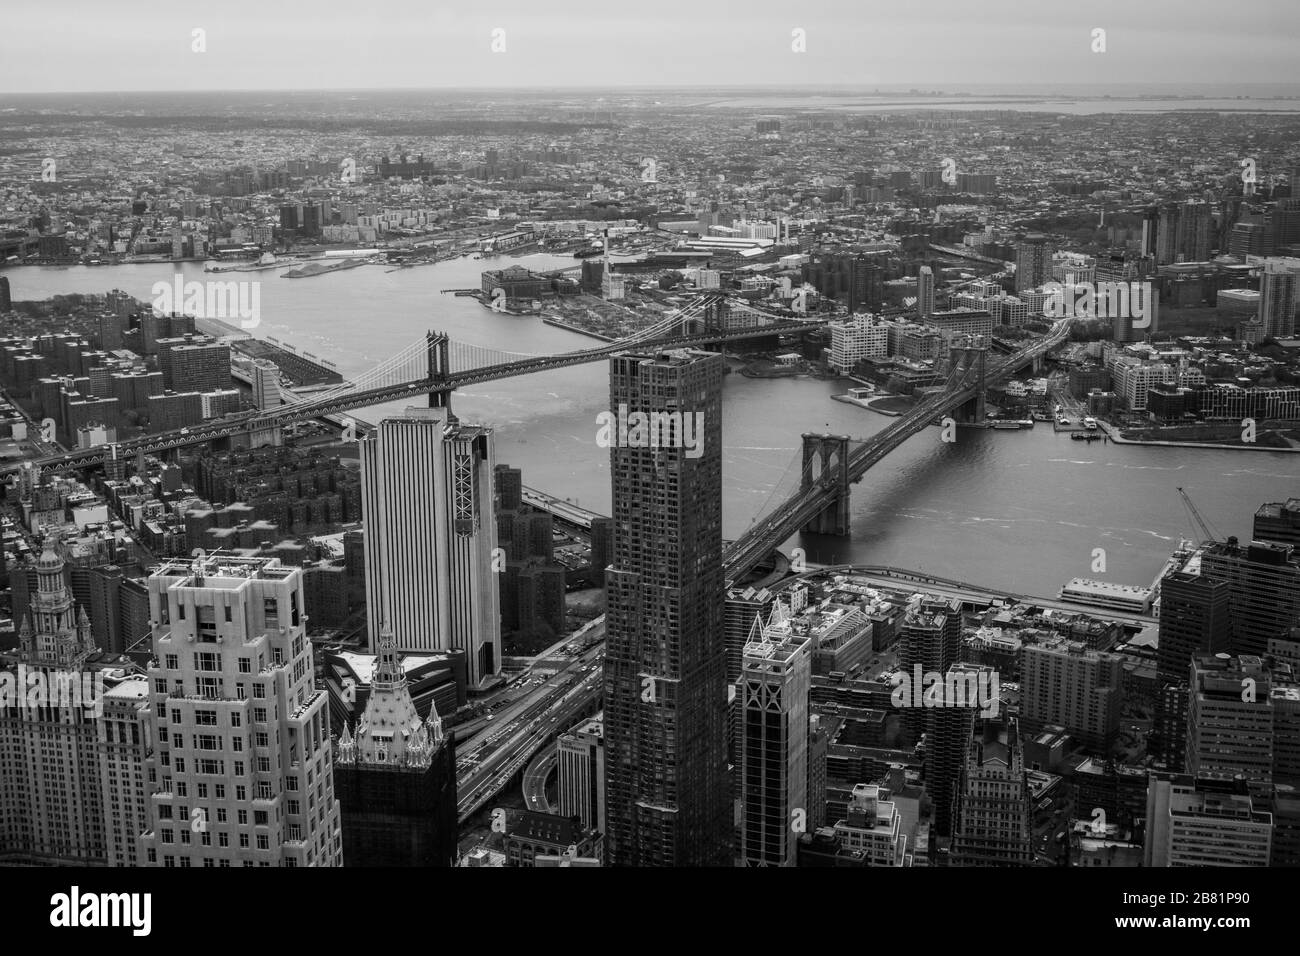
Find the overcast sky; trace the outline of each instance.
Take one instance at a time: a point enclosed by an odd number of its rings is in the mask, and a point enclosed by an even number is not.
[[[772,84],[967,86],[990,84],[1300,83],[1300,0],[813,0],[378,0],[215,0],[47,0],[35,4],[7,0],[0,9],[0,92],[152,90]],[[1094,28],[1106,29],[1106,53],[1092,53]],[[193,52],[192,30],[206,30],[206,52]],[[793,30],[805,30],[806,53],[792,52]],[[492,53],[492,30],[504,30],[505,52]]]

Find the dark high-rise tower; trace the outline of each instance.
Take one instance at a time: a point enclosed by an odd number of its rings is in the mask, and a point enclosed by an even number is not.
[[[618,355],[611,358],[611,414],[619,417],[618,429],[610,429],[613,520],[611,564],[606,573],[607,612],[606,617],[605,698],[607,861],[612,865],[667,866],[725,865],[729,863],[730,797],[726,763],[726,700],[721,551],[721,400],[723,361],[719,355],[677,350],[671,353]],[[647,428],[638,427],[639,413],[654,416]]]

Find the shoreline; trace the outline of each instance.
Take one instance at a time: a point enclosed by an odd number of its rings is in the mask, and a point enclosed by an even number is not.
[[[597,332],[581,328],[551,316],[543,315],[542,318],[543,323],[572,332],[594,338],[607,343],[611,343],[618,340]]]
[[[1128,439],[1120,436],[1115,426],[1099,421],[1099,425],[1109,436],[1113,443],[1123,445],[1163,447],[1176,447],[1242,451],[1286,453],[1300,453],[1300,447],[1279,448],[1247,444],[1227,444],[1204,442],[1181,441],[1143,440]]]

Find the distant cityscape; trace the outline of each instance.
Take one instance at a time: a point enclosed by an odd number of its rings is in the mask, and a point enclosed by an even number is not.
[[[5,589],[0,601],[0,865],[74,867],[1295,867],[1300,847],[1300,113],[1200,109],[1094,112],[949,103],[943,91],[895,93],[889,109],[809,101],[717,106],[693,90],[411,93],[243,95],[53,94],[0,103],[0,509]],[[853,501],[885,491],[902,507],[915,476],[883,465],[924,444],[1000,449],[1028,490],[1047,456],[1119,455],[1134,467],[1168,468],[1158,488],[1185,516],[1151,581],[1115,578],[1116,547],[1081,521],[1057,526],[1090,569],[1047,594],[1023,594],[973,565],[966,581],[916,561],[812,561],[847,538],[872,539]],[[463,408],[477,388],[542,374],[562,400],[585,366],[608,388],[600,413],[536,437],[609,489],[607,515],[581,485],[538,487],[535,452]],[[751,382],[794,446],[735,460],[726,393]],[[323,346],[281,331],[282,310],[326,284],[348,339]],[[728,473],[757,495],[740,533],[727,533]],[[425,326],[395,331],[385,295],[425,308]],[[825,383],[817,405],[776,390],[796,381]],[[1037,532],[1024,531],[1007,563],[1034,564]],[[1233,514],[1201,497],[1205,483],[1228,489]],[[1125,496],[1130,476],[1114,468],[1100,494]],[[825,405],[859,423],[842,435]],[[991,468],[979,455],[936,467]]]

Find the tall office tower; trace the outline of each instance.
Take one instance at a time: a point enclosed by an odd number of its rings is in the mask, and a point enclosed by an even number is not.
[[[1015,288],[1018,293],[1035,289],[1050,279],[1052,251],[1045,235],[1034,233],[1025,236],[1016,246],[1016,261]]]
[[[1144,847],[1144,867],[1193,866],[1197,867],[1268,866],[1270,861],[1272,813],[1257,810],[1242,777],[1223,774],[1207,774],[1199,777],[1175,773],[1152,773],[1149,784],[1146,816],[1147,826]]]
[[[899,666],[915,686],[929,673],[944,675],[959,659],[961,648],[961,604],[955,599],[947,600],[931,595],[916,595],[909,604],[902,619],[898,644],[898,658]],[[911,707],[904,711],[903,722],[917,738],[925,731],[927,708]]]
[[[1208,772],[1244,775],[1253,796],[1267,798],[1272,790],[1274,730],[1271,675],[1259,656],[1195,655],[1190,664],[1187,730],[1186,771],[1193,776]]]
[[[9,312],[12,308],[12,304],[10,284],[8,277],[0,276],[0,312]]]
[[[1208,260],[1210,249],[1210,205],[1204,201],[1190,200],[1181,204],[1173,203],[1161,207],[1156,247],[1157,263],[1161,265],[1183,262],[1202,262]]]
[[[611,410],[694,416],[696,447],[642,447],[619,435],[610,452],[614,527],[611,561],[607,574],[606,652],[604,672],[608,861],[613,865],[726,865],[731,862],[729,796],[726,759],[726,699],[721,548],[721,401],[723,362],[720,355],[686,351],[654,354],[624,354],[611,357]],[[685,446],[685,441],[669,440],[669,446]]]
[[[343,862],[348,866],[454,867],[457,856],[458,817],[454,746],[452,739],[444,734],[440,717],[431,703],[428,717],[422,721],[413,702],[392,634],[383,632],[366,706],[354,730],[345,726],[335,748],[334,779],[341,821]]]
[[[139,839],[148,866],[339,866],[342,861],[342,836],[334,790],[326,694],[313,688],[312,646],[306,641],[302,570],[280,565],[279,559],[213,555],[192,561],[170,561],[158,567],[149,578],[154,660],[148,672],[151,690],[148,715],[157,749],[147,762],[150,784],[149,828]]]
[[[1216,654],[1227,650],[1231,636],[1231,588],[1227,581],[1184,571],[1173,571],[1163,577],[1160,584],[1159,637],[1157,655],[1157,677],[1163,683],[1186,680],[1192,655],[1199,653]]]
[[[559,737],[557,775],[559,815],[566,818],[579,817],[584,829],[606,833],[605,782],[605,749],[602,718],[598,716],[584,721]]]
[[[1284,263],[1276,261],[1266,261],[1260,280],[1260,297],[1259,318],[1263,325],[1262,332],[1265,337],[1280,338],[1292,338],[1295,333],[1297,304],[1300,300],[1300,272]]]
[[[482,688],[500,672],[500,619],[498,583],[491,567],[498,537],[494,517],[494,443],[492,429],[459,424],[446,407],[424,409],[411,407],[402,416],[381,421],[376,433],[360,444],[363,506],[367,615],[370,648],[377,648],[382,627],[391,628],[403,653],[457,648],[466,652],[469,687]]]
[[[826,825],[827,809],[828,763],[829,733],[819,714],[812,714],[809,719],[808,770],[807,798],[808,808],[808,831],[812,832]]]
[[[967,747],[975,730],[979,710],[973,701],[970,706],[949,706],[912,709],[923,713],[925,736],[923,770],[926,790],[932,800],[934,828],[941,837],[951,834],[955,793],[966,758]],[[945,686],[953,686],[960,680],[967,687],[968,675],[978,675],[984,667],[967,664],[955,664],[945,674]]]
[[[138,816],[139,803],[130,803],[128,788],[107,795],[124,802],[106,808],[101,773],[109,748],[100,745],[100,723],[109,676],[119,667],[124,677],[130,662],[103,654],[94,644],[85,611],[77,607],[63,577],[64,562],[50,540],[37,564],[38,589],[18,628],[18,649],[0,655],[0,678],[10,690],[0,696],[0,861],[17,864],[87,866],[121,862],[124,853],[117,843],[126,819]],[[132,783],[141,770],[139,750],[132,769],[129,758],[118,764]],[[106,827],[113,826],[111,854]]]
[[[809,698],[811,686],[811,638],[791,630],[785,605],[777,602],[766,628],[744,648],[740,687],[742,712],[740,768],[742,810],[740,860],[744,866],[795,866],[799,836],[809,829],[808,782]]]
[[[1234,537],[1225,542],[1211,544],[1202,554],[1201,575],[1228,582],[1232,595],[1232,634],[1228,650],[1235,654],[1266,654],[1269,639],[1286,636],[1292,627],[1300,625],[1300,557],[1287,545],[1253,542],[1246,547],[1240,547]]]
[[[935,280],[933,269],[929,266],[921,266],[918,275],[918,285],[917,310],[922,320],[928,318],[935,309]]]
[[[1300,498],[1288,498],[1286,502],[1263,503],[1255,514],[1252,538],[1256,540],[1288,545],[1300,550]]]
[[[1083,643],[1057,638],[1038,644],[1024,646],[1021,665],[1021,721],[1027,734],[1034,735],[1048,724],[1063,726],[1086,749],[1098,755],[1107,754],[1118,736],[1122,698],[1123,660],[1118,654],[1090,649]]]
[[[747,587],[743,589],[735,588],[727,591],[724,612],[724,630],[727,658],[726,680],[728,684],[733,684],[740,678],[744,645],[750,640],[756,618],[761,622],[769,617],[772,604],[775,599],[774,593],[765,588]]]
[[[1017,722],[1014,718],[985,718],[978,723],[975,734],[968,742],[965,761],[954,799],[953,814],[953,839],[950,862],[954,866],[1026,866],[1032,864],[1030,798]]]
[[[1187,716],[1189,691],[1187,677],[1162,683],[1156,703],[1152,734],[1149,743],[1150,750],[1163,767],[1172,772],[1182,772],[1186,766]]]
[[[138,838],[148,827],[148,788],[146,784],[146,764],[153,750],[152,730],[146,711],[149,688],[147,679],[142,675],[124,679],[105,691],[101,716],[97,723],[100,783],[104,820],[105,849],[108,866],[142,866],[138,849]]]
[[[889,800],[889,792],[875,785],[857,784],[853,788],[847,807],[845,818],[836,822],[833,830],[840,849],[861,858],[864,866],[903,866],[907,847],[907,836],[901,831],[901,815],[895,803]]]

